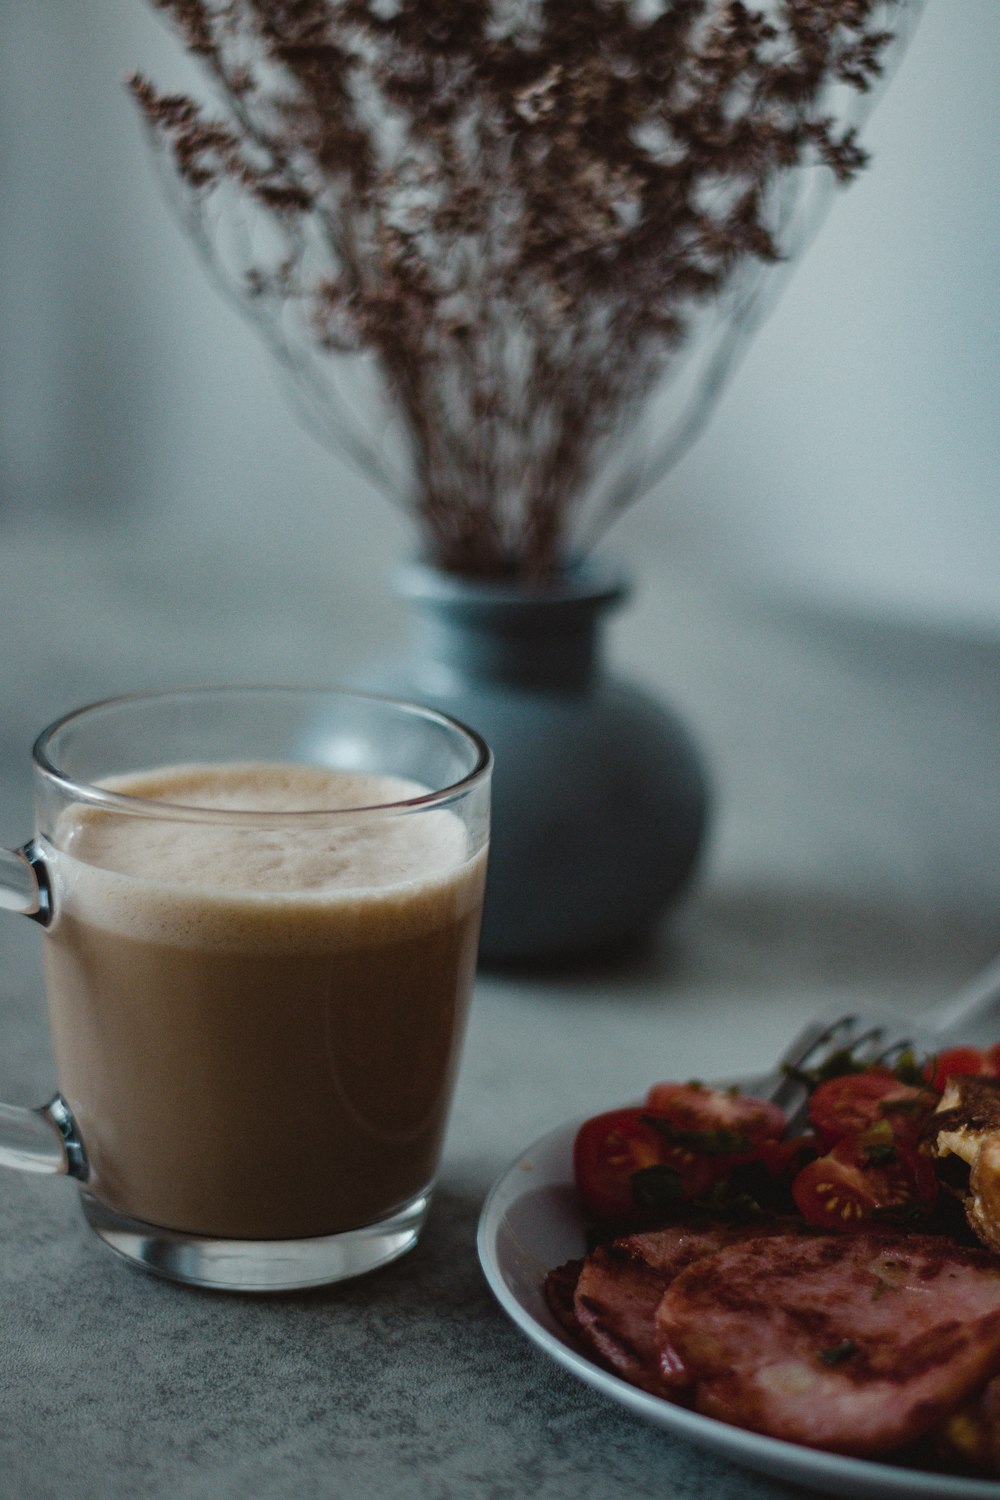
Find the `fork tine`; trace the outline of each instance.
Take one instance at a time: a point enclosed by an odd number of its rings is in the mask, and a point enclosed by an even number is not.
[[[858,1018],[852,1015],[843,1015],[831,1022],[818,1021],[809,1024],[799,1035],[779,1060],[772,1084],[765,1096],[785,1109],[801,1092],[802,1084],[794,1075],[796,1071],[806,1068],[812,1061],[852,1042]]]
[[[917,1048],[912,1038],[903,1035],[895,1039],[878,1053],[873,1061],[893,1067],[903,1055],[909,1052],[915,1052]]]
[[[878,1051],[885,1038],[886,1030],[885,1026],[880,1024],[872,1024],[852,1041],[851,1048],[852,1054],[858,1062],[867,1064],[880,1061],[899,1045],[895,1039]]]
[[[793,1131],[804,1121],[808,1096],[806,1087],[796,1073],[813,1069],[840,1050],[848,1050],[859,1064],[885,1063],[890,1066],[909,1050],[931,1056],[955,1025],[977,1023],[1000,1005],[1000,955],[947,1002],[940,1002],[908,1025],[917,1029],[910,1035],[900,1019],[886,1016],[844,1014],[831,1021],[815,1020],[800,1033],[779,1060],[774,1070],[757,1086],[759,1095],[779,1105],[785,1112]]]

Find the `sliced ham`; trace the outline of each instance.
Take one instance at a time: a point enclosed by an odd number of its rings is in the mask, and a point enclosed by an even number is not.
[[[938,1237],[867,1235],[747,1240],[743,1238],[696,1259],[670,1283],[655,1312],[656,1341],[678,1355],[694,1384],[694,1404],[700,1412],[748,1429],[835,1452],[864,1456],[888,1452],[930,1432],[967,1401],[1000,1369],[1000,1262],[985,1252],[958,1246]]]
[[[554,1268],[547,1274],[542,1289],[547,1305],[558,1323],[573,1336],[579,1334],[574,1305],[574,1296],[583,1261],[576,1258]]]
[[[693,1261],[746,1236],[747,1228],[724,1225],[697,1227],[679,1225],[660,1231],[628,1235],[588,1254],[577,1276],[573,1299],[577,1329],[583,1341],[605,1366],[641,1389],[678,1399],[691,1382],[682,1362],[656,1335],[655,1312],[665,1291],[677,1275]]]

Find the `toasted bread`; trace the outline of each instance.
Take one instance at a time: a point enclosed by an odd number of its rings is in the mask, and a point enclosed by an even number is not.
[[[941,1165],[941,1179],[961,1200],[969,1225],[977,1237],[991,1250],[1000,1253],[1000,1079],[978,1076],[957,1076],[949,1079],[937,1109],[928,1123],[928,1134],[935,1158]],[[968,1169],[955,1172],[956,1159]]]

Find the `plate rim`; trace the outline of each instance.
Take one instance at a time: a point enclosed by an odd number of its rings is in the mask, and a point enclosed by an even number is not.
[[[482,1272],[497,1303],[517,1328],[544,1354],[593,1389],[655,1425],[739,1465],[774,1478],[822,1488],[825,1492],[848,1497],[877,1496],[892,1500],[1000,1500],[1000,1479],[946,1474],[879,1461],[831,1453],[734,1426],[647,1393],[598,1366],[540,1320],[509,1285],[498,1254],[498,1238],[511,1208],[533,1190],[572,1186],[571,1147],[576,1131],[589,1114],[552,1128],[519,1153],[493,1182],[484,1200],[477,1223],[476,1246]],[[565,1163],[562,1176],[553,1177],[559,1159]],[[581,1212],[581,1240],[584,1228]]]

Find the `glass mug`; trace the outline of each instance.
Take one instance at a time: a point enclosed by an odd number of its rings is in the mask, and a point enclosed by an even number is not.
[[[77,1177],[86,1219],[107,1245],[146,1268],[180,1281],[235,1290],[291,1289],[345,1279],[393,1260],[415,1244],[426,1215],[446,1125],[476,961],[488,843],[491,754],[479,735],[439,713],[386,698],[323,690],[225,688],[119,698],[68,715],[43,732],[34,747],[36,835],[27,846],[0,856],[0,902],[42,924],[45,982],[59,1091],[44,1109],[0,1106],[0,1165]]]

